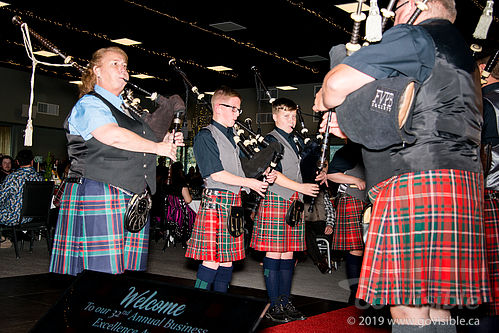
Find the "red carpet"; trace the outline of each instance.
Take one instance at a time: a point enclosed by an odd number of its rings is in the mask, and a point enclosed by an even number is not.
[[[378,316],[369,316],[362,310],[358,309],[354,306],[350,306],[345,308],[333,311],[310,317],[306,320],[302,321],[296,321],[267,328],[259,332],[266,333],[321,333],[332,332],[336,333],[349,332],[360,332],[367,333],[374,332],[383,333],[390,332],[390,326],[378,327],[372,325],[377,324],[382,324],[381,320],[386,322],[386,318]]]

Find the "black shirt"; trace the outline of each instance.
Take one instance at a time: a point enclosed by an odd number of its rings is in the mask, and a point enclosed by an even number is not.
[[[355,167],[362,158],[361,145],[351,142],[349,142],[336,151],[328,168],[328,174],[337,173],[339,172],[342,173]]]

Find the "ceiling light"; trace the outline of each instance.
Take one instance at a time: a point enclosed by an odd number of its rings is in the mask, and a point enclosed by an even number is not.
[[[206,67],[209,69],[216,71],[230,71],[234,69],[224,66],[220,65],[218,66]]]
[[[243,30],[247,28],[245,27],[230,21],[226,21],[228,22],[223,22],[211,24],[208,24],[212,27],[219,30],[226,32],[241,30]]]
[[[358,4],[358,2],[354,2],[356,3],[348,3],[344,4],[336,5],[335,6],[342,10],[346,11],[347,13],[351,13],[356,12]],[[361,9],[362,7],[362,11],[369,11],[370,7],[364,3],[363,2]]]
[[[214,91],[209,91],[211,92],[204,92],[204,94],[209,95],[214,95]]]
[[[297,87],[289,86],[276,86],[277,89],[284,90],[295,90],[299,89]]]
[[[311,56],[307,56],[297,57],[300,59],[309,62],[314,62],[327,61],[328,59],[322,56],[318,55],[309,55]]]
[[[79,81],[69,81],[69,83],[79,85],[83,84],[82,83],[82,81],[81,81],[77,80]]]
[[[133,45],[142,44],[142,42],[139,42],[131,39],[125,38],[119,38],[121,39],[117,39],[111,40],[111,41],[119,44],[128,46]]]
[[[0,1],[0,7],[2,7],[10,5],[9,3],[4,2]]]
[[[154,76],[143,74],[134,74],[132,75],[130,76],[132,77],[140,79],[143,79],[154,78]]]
[[[52,57],[58,55],[56,54],[55,53],[43,50],[39,51],[33,52],[34,54],[39,55],[45,57]]]

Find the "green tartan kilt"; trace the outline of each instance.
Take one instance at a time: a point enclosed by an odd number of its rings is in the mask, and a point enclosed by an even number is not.
[[[117,188],[107,184],[89,179],[83,179],[83,184],[71,183],[66,183],[61,203],[54,239],[49,271],[55,273],[75,275],[86,269],[114,274],[122,273],[126,270],[146,270],[147,264],[149,237],[149,222],[139,233],[130,233],[124,227],[124,216],[130,196]]]

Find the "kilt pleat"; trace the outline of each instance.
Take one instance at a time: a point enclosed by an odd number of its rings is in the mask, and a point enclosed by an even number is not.
[[[489,304],[489,309],[490,315],[499,315],[499,191],[494,191],[485,189],[484,212],[484,222],[485,234],[486,250],[488,262],[489,277],[491,293],[491,301]]]
[[[258,251],[277,252],[281,253],[295,251],[303,251],[306,249],[305,240],[305,225],[303,221],[294,227],[290,227],[285,221],[286,214],[293,200],[298,199],[298,193],[296,192],[289,201],[282,198],[268,190],[265,199],[261,201],[259,209],[253,230],[250,247]]]
[[[361,224],[363,211],[365,204],[360,200],[347,194],[343,194],[337,199],[336,218],[332,240],[332,249],[337,250],[362,250],[364,246],[362,235],[362,228]]]
[[[412,305],[436,304],[441,305],[465,305],[478,304],[489,301],[490,293],[486,265],[484,231],[482,220],[483,190],[483,181],[480,174],[459,170],[450,170],[446,169],[404,174],[389,179],[377,185],[370,194],[375,199],[364,256],[357,297],[371,304]]]
[[[239,194],[235,194],[229,191],[219,191],[217,192],[223,192],[219,195],[203,195],[199,210],[194,223],[191,237],[187,243],[188,245],[185,256],[197,260],[221,262],[230,262],[240,260],[245,258],[244,243],[244,234],[236,238],[230,235],[226,226],[229,216],[229,206],[241,206],[241,198]],[[215,204],[216,210],[209,206]]]
[[[130,196],[110,185],[88,179],[84,179],[82,184],[72,183],[67,183],[63,194],[55,233],[52,253],[49,270],[56,273],[75,275],[86,269],[114,274],[119,274],[127,270],[146,270],[147,264],[149,233],[149,222],[139,233],[130,233],[124,227],[124,216]]]

